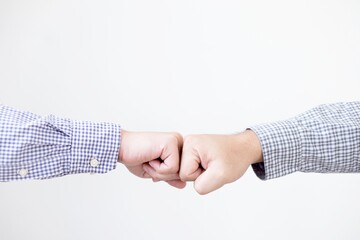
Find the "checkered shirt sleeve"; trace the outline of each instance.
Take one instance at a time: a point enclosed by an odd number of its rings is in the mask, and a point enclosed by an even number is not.
[[[120,126],[109,123],[97,123],[81,121],[74,121],[67,119],[59,118],[52,115],[41,117],[32,113],[17,110],[8,106],[0,105],[0,181],[8,181],[26,179],[44,179],[71,174],[84,173],[105,173],[115,168],[118,157],[118,152],[120,145]]]
[[[256,133],[261,143],[264,162],[251,165],[254,171],[259,178],[265,180],[275,178],[298,171],[303,172],[334,173],[349,173],[360,172],[360,102],[349,102],[347,103],[341,103],[321,105],[298,116],[287,120],[254,126],[250,128]]]

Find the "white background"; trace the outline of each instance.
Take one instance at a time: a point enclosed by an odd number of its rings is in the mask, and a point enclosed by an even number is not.
[[[130,130],[163,131],[178,131],[184,134],[195,133],[234,133],[254,124],[289,118],[319,104],[346,101],[359,100],[360,82],[360,0],[322,0],[300,1],[278,0],[224,0],[220,1],[208,0],[61,0],[0,0],[0,101],[4,104],[43,115],[53,114],[71,119],[115,122]],[[197,196],[190,183],[185,190],[176,190],[163,183],[155,183],[134,177],[120,163],[115,171],[102,175],[76,175],[43,181],[0,183],[0,240],[27,239],[85,239],[89,240],[110,239],[344,239],[360,239],[360,174],[327,175],[298,173],[265,182],[258,180],[251,170],[240,180],[206,196]]]

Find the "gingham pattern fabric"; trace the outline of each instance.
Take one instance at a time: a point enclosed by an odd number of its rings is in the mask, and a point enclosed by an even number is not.
[[[105,173],[115,168],[117,162],[120,143],[120,126],[109,123],[96,123],[79,121],[75,121],[59,118],[52,115],[45,117],[41,117],[32,113],[17,110],[7,106],[0,105],[0,181],[6,181],[26,179],[44,179],[71,174],[84,173]],[[96,159],[96,164],[91,164],[92,159]]]
[[[349,102],[324,105],[317,107],[289,120],[255,126],[250,128],[255,132],[260,140],[262,148],[264,162],[252,165],[253,169],[259,178],[265,180],[275,178],[298,171],[305,172],[334,173],[343,173],[360,172],[360,102]]]

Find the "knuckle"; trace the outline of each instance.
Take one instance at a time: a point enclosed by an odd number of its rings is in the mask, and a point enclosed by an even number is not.
[[[194,145],[195,141],[196,143],[197,136],[193,135],[189,135],[185,137],[184,140],[184,145]]]
[[[183,138],[181,134],[177,132],[173,132],[173,135],[179,143],[180,142],[184,139]]]
[[[152,179],[159,179],[159,174],[156,172],[152,172],[150,173],[149,174]]]
[[[163,179],[162,175],[158,172],[153,172],[151,175],[152,179],[158,181],[164,180]]]
[[[169,171],[172,173],[179,173],[180,168],[180,164],[179,162],[180,160],[177,161],[173,163],[173,164],[169,166]]]
[[[152,177],[152,181],[155,182],[159,182],[160,180],[160,179],[156,177]]]
[[[182,181],[188,181],[189,179],[188,173],[187,175],[184,171],[180,171],[179,176]]]
[[[180,171],[179,176],[181,180],[185,182],[188,181],[194,181],[196,180],[196,176],[194,176],[194,174],[187,171]]]
[[[180,143],[182,143],[183,139],[182,135],[176,132],[169,134],[168,139],[169,142],[173,144],[178,145]]]
[[[178,173],[179,169],[179,167],[175,165],[174,166],[170,166],[168,172],[170,174]]]

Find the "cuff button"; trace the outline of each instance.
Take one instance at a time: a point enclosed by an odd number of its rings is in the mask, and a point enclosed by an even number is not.
[[[28,173],[28,170],[26,169],[20,169],[19,171],[18,169],[18,173],[21,177],[25,177]]]
[[[92,158],[90,162],[90,165],[93,167],[97,167],[99,165],[99,161],[95,158]]]

